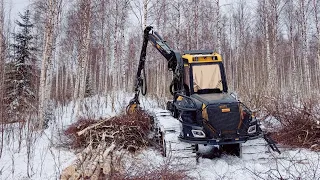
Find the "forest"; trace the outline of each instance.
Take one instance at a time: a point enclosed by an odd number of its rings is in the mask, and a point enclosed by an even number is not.
[[[162,1],[150,0],[144,1],[114,0],[93,1],[95,0],[53,1],[33,1],[26,12],[21,12],[21,19],[11,20],[6,19],[4,7],[2,2],[1,30],[2,34],[1,79],[1,89],[8,89],[12,86],[18,87],[18,84],[6,84],[8,79],[17,78],[9,75],[9,66],[13,63],[28,64],[28,68],[33,69],[31,74],[23,77],[29,82],[33,98],[23,97],[19,100],[9,96],[17,96],[10,91],[1,90],[1,96],[7,107],[2,107],[2,114],[12,107],[15,101],[24,101],[42,119],[48,104],[59,102],[63,103],[73,100],[81,101],[84,97],[95,94],[106,94],[111,91],[122,89],[131,92],[141,49],[143,26],[152,25],[156,31],[160,33],[171,47],[178,51],[208,49],[216,51],[222,55],[226,70],[230,90],[237,92],[253,105],[257,107],[261,105],[261,98],[270,96],[278,98],[292,97],[293,99],[312,98],[319,96],[320,39],[319,11],[320,3],[316,0],[297,0],[293,1],[283,0],[247,1],[241,0],[227,4],[216,1],[203,0],[195,1],[186,0]],[[159,98],[168,95],[168,85],[171,79],[171,72],[167,71],[165,59],[153,49],[149,47],[147,55],[147,76],[150,87],[150,94]],[[16,56],[23,56],[19,51],[19,34],[18,30],[23,36],[30,37],[25,45],[28,55],[23,62],[18,61]],[[21,102],[18,106],[23,106]]]
[[[232,0],[227,1],[215,0],[55,0],[32,0],[25,10],[18,15],[16,20],[8,14],[10,7],[6,6],[7,0],[0,0],[0,126],[1,133],[0,142],[0,160],[3,149],[8,124],[18,124],[21,138],[30,131],[48,129],[48,123],[54,119],[52,113],[55,108],[74,102],[73,111],[77,120],[84,109],[83,104],[86,98],[95,97],[109,97],[113,107],[116,100],[114,95],[117,91],[132,93],[142,45],[143,31],[146,26],[152,26],[164,39],[171,48],[181,52],[189,50],[213,50],[221,55],[226,69],[227,80],[230,92],[236,92],[251,109],[264,109],[267,114],[282,106],[276,103],[287,102],[292,104],[307,103],[306,107],[319,103],[320,91],[320,0]],[[167,62],[156,49],[150,46],[147,51],[146,66],[146,74],[148,85],[148,97],[157,101],[160,107],[164,107],[166,100],[170,96],[169,87],[172,77],[172,72],[168,71]]]

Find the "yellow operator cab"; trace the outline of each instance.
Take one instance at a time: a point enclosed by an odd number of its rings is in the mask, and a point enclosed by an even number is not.
[[[212,53],[200,52],[191,52],[190,53],[186,52],[182,57],[184,62],[184,81],[188,91],[192,94],[196,93],[221,92],[227,92],[226,80],[223,66],[222,61],[221,55],[217,53]]]

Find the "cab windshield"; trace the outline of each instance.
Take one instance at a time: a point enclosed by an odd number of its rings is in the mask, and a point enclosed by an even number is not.
[[[223,89],[221,76],[220,67],[218,64],[208,64],[206,65],[195,65],[191,68],[193,68],[193,84],[194,92],[198,92],[199,90],[210,89],[219,89],[221,92]]]

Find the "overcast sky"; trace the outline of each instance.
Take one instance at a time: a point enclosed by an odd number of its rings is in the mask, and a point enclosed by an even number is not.
[[[25,9],[26,11],[27,6],[30,4],[31,0],[5,0],[5,8],[7,13],[11,10],[11,15],[12,19],[17,19],[19,11],[21,13],[23,13]],[[5,15],[8,16],[8,14]]]

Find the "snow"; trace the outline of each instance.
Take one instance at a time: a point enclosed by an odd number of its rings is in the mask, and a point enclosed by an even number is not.
[[[139,157],[141,166],[149,166],[158,167],[165,164],[166,160],[170,159],[172,165],[174,166],[186,168],[190,176],[196,179],[276,179],[299,179],[320,179],[320,157],[319,153],[312,152],[307,150],[299,149],[285,149],[281,148],[282,154],[280,155],[269,151],[262,139],[258,139],[243,144],[243,157],[239,158],[234,156],[224,155],[220,158],[212,159],[199,159],[199,163],[196,163],[195,157],[187,158],[171,157],[167,158],[163,158],[160,153],[157,153],[153,150],[143,152]]]
[[[52,144],[52,140],[50,137],[50,133],[47,129],[43,134],[38,136],[35,140],[34,145],[30,147],[31,149],[31,156],[33,156],[30,163],[31,168],[30,173],[31,179],[43,179],[44,177],[48,179],[56,179],[63,168],[69,165],[75,158],[73,152],[63,150],[55,148]],[[28,164],[28,160],[27,156],[28,152],[28,148],[26,145],[26,140],[23,140],[21,149],[19,150],[17,141],[5,145],[3,155],[0,160],[0,179],[28,179],[27,170]]]
[[[292,149],[280,148],[281,155],[270,151],[263,139],[259,139],[246,142],[243,145],[243,157],[241,158],[225,155],[218,159],[204,159],[200,158],[198,164],[194,154],[187,157],[178,156],[179,152],[175,153],[171,153],[171,156],[164,158],[159,151],[150,148],[143,151],[139,154],[127,159],[127,168],[137,168],[145,166],[155,168],[168,164],[173,167],[187,170],[188,174],[196,179],[277,179],[281,178],[288,179],[320,179],[320,154],[318,153],[303,149]],[[18,144],[17,140],[13,141],[5,138],[5,144],[0,162],[0,180],[5,179],[58,179],[60,174],[63,169],[73,163],[75,159],[75,152],[55,146],[61,138],[61,131],[76,120],[75,109],[81,107],[76,107],[76,103],[71,102],[65,105],[57,104],[54,113],[56,118],[51,123],[48,129],[41,134],[37,132],[34,136],[34,140],[30,148],[31,152],[30,173],[28,178],[28,157],[27,159],[28,149],[26,139],[23,139],[21,150],[18,152]],[[101,118],[110,117],[122,112],[133,95],[121,92],[116,92],[106,96],[96,96],[85,99],[81,112],[81,117],[88,117],[96,119]],[[173,121],[163,109],[159,108],[159,102],[145,98],[141,98],[141,106],[155,113],[159,118],[163,118],[164,126],[165,130],[170,131],[170,128],[178,129],[177,119]],[[171,133],[172,140],[177,139],[177,133]]]

